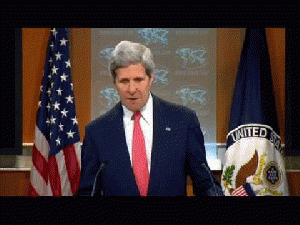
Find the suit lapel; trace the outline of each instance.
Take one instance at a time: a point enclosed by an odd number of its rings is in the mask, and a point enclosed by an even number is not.
[[[123,121],[123,109],[121,103],[118,103],[113,114],[112,120],[112,124],[116,125],[112,127],[111,132],[115,140],[114,145],[114,158],[119,167],[123,168],[125,173],[127,174],[124,176],[128,178],[127,183],[128,191],[132,191],[130,195],[138,195],[138,189],[136,185],[135,179],[131,165],[130,157],[126,141],[125,132]],[[131,190],[128,189],[133,189]]]
[[[166,157],[166,152],[160,150],[166,148],[163,146],[165,142],[163,141],[168,135],[169,120],[166,116],[165,108],[161,100],[154,96],[153,97],[153,141],[151,157],[151,168],[150,175],[149,192],[151,196],[151,192],[153,186],[154,187],[155,186],[156,178],[158,174],[157,173],[161,172],[160,166],[161,166],[160,160]]]
[[[118,156],[119,160],[126,161],[128,161],[125,163],[131,166],[130,159],[126,142],[124,126],[123,121],[123,110],[121,104],[122,103],[118,103],[114,112],[112,122],[111,124],[114,125],[111,130],[111,134],[114,138],[115,140],[114,145],[117,152],[116,151],[116,156],[120,155]]]

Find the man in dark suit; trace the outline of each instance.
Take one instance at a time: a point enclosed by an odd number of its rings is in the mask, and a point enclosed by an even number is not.
[[[200,125],[195,112],[186,107],[173,104],[158,98],[149,92],[153,81],[154,63],[150,50],[141,44],[125,41],[121,41],[116,47],[111,56],[110,65],[110,70],[121,101],[108,112],[92,122],[87,126],[82,149],[82,161],[80,187],[77,195],[133,196],[186,196],[187,175],[189,174],[192,180],[195,195],[223,195],[219,182],[211,174],[206,159],[203,134],[200,129]]]

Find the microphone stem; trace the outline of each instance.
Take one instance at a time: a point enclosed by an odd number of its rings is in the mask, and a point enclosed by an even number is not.
[[[98,177],[101,172],[105,167],[107,164],[107,162],[103,162],[100,167],[100,168],[96,174],[95,179],[93,184],[93,188],[91,194],[91,196],[94,196],[95,192],[95,189]],[[102,192],[101,193],[102,195]]]

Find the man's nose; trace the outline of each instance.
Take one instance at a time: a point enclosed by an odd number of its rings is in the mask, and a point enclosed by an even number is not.
[[[137,89],[137,87],[134,81],[130,81],[128,85],[128,91],[131,95],[135,94],[135,93]]]

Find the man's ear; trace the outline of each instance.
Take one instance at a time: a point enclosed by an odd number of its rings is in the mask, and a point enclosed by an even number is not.
[[[155,74],[153,72],[150,77],[150,84],[151,86],[154,81],[155,79]]]

